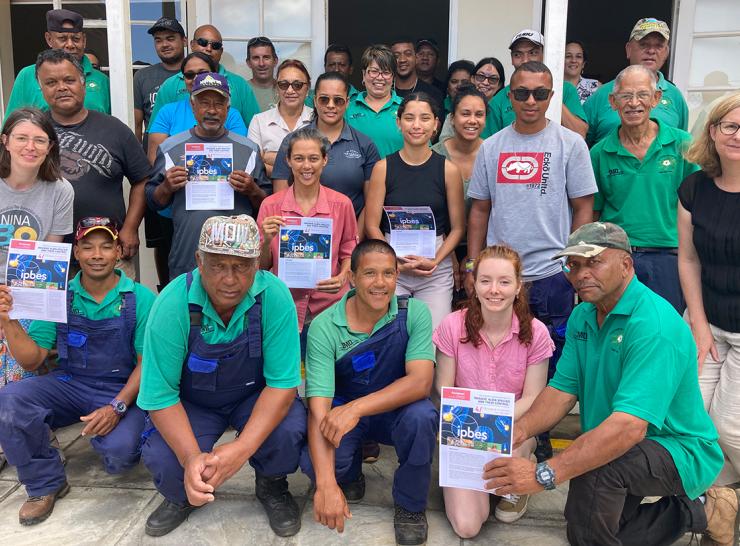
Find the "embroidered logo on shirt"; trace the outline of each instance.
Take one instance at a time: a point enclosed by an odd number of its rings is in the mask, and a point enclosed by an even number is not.
[[[609,177],[621,175],[623,174],[623,171],[621,169],[617,168],[611,168],[613,169],[609,169],[608,174]]]
[[[673,172],[675,168],[677,161],[675,157],[671,156],[664,156],[659,159],[658,166],[659,164],[658,172],[660,173]]]
[[[360,159],[362,156],[359,151],[353,149],[349,149],[344,152],[344,154],[345,158],[350,159]]]
[[[610,348],[612,351],[619,352],[622,343],[624,338],[623,331],[622,329],[617,329],[611,334],[610,341]]]
[[[499,153],[497,179],[497,183],[514,183],[529,184],[542,182],[542,177],[545,154],[541,152],[526,152],[522,153]]]
[[[583,341],[587,341],[587,332],[583,331],[576,331],[575,334],[575,339],[578,340]]]
[[[340,346],[342,350],[346,350],[357,344],[359,342],[356,340],[345,340],[347,341],[342,341]]]

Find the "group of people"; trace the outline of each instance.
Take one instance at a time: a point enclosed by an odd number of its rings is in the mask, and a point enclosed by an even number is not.
[[[366,48],[361,59],[363,91],[349,84],[354,62],[348,47],[332,43],[325,53],[325,72],[312,84],[309,70],[297,59],[279,61],[273,43],[264,35],[249,40],[246,61],[254,76],[248,82],[219,64],[224,42],[212,24],[197,28],[189,45],[180,22],[163,17],[149,30],[161,63],[136,72],[134,131],[106,113],[107,80],[86,61],[82,16],[67,9],[47,12],[47,49],[16,80],[0,139],[0,262],[5,260],[10,238],[71,242],[74,255],[66,324],[10,319],[14,291],[0,282],[1,357],[0,445],[29,493],[18,517],[24,526],[42,522],[69,488],[53,430],[80,421],[109,473],[122,473],[143,460],[164,500],[147,519],[145,533],[159,537],[175,529],[197,508],[215,500],[220,487],[249,461],[272,529],[279,537],[298,534],[302,519],[285,477],[300,468],[314,483],[314,519],[341,532],[365,489],[362,461],[379,443],[395,446],[399,464],[393,482],[394,526],[398,544],[421,544],[427,539],[426,505],[437,438],[441,389],[450,386],[514,393],[514,455],[488,462],[481,475],[496,496],[495,519],[511,523],[523,516],[530,495],[570,481],[565,517],[571,544],[671,543],[687,532],[703,533],[709,543],[732,544],[737,535],[740,424],[735,414],[740,320],[739,241],[732,222],[740,192],[740,94],[717,101],[699,138],[691,142],[683,96],[660,72],[668,54],[669,28],[662,20],[640,19],[625,45],[629,66],[605,85],[582,77],[585,46],[568,42],[561,125],[544,116],[554,91],[552,74],[543,61],[544,36],[528,28],[513,35],[510,47],[514,71],[506,85],[503,65],[495,58],[450,63],[446,83],[434,78],[439,52],[434,39],[406,39]],[[331,275],[312,288],[288,288],[279,278],[280,229],[294,217],[331,219]],[[231,149],[233,209],[193,211],[187,204],[186,150],[200,144],[224,145]],[[388,207],[430,207],[436,228],[434,256],[400,255],[391,245]],[[445,487],[445,511],[457,535],[475,537],[490,515],[490,493]],[[134,280],[140,222],[156,254],[161,292],[158,296]],[[579,402],[583,435],[554,456],[547,432]],[[127,207],[123,198],[123,177],[132,183]],[[213,446],[230,426],[235,439]],[[305,403],[297,394],[305,365]]]

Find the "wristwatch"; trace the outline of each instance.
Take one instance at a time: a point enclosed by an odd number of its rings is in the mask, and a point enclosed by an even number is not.
[[[113,399],[109,404],[113,409],[116,414],[120,417],[124,416],[127,411],[128,407],[126,403],[119,399]]]
[[[536,481],[543,486],[545,490],[552,490],[556,488],[555,481],[555,472],[549,465],[547,462],[541,462],[536,465],[535,474]]]

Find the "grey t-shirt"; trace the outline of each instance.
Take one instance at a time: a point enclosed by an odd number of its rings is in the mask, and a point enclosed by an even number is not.
[[[525,281],[531,281],[549,277],[559,272],[561,267],[559,262],[550,260],[552,256],[565,247],[571,228],[572,214],[569,199],[587,196],[598,192],[587,146],[580,135],[551,121],[544,130],[532,135],[519,134],[511,125],[484,141],[477,155],[467,196],[474,199],[491,200],[492,206],[488,224],[487,244],[507,243],[517,250],[523,260]]]
[[[252,83],[251,81],[247,81],[253,91],[261,112],[264,112],[276,106],[278,101],[277,93],[274,87],[261,87]]]
[[[163,182],[169,158],[175,166],[185,166],[185,143],[233,143],[233,167],[237,170],[244,170],[253,154],[256,154],[255,166],[251,173],[257,185],[269,195],[272,191],[272,184],[266,173],[257,145],[245,137],[228,131],[220,137],[212,139],[200,138],[192,129],[169,137],[159,146],[151,177],[146,186],[146,194],[148,205],[157,211],[165,208],[154,200],[154,193],[158,185]],[[171,279],[195,268],[195,252],[197,248],[201,227],[207,218],[218,215],[229,215],[248,214],[256,219],[258,210],[254,209],[248,197],[234,192],[234,210],[186,210],[185,190],[183,189],[174,194],[171,202],[174,231],[173,240],[168,262]]]
[[[180,72],[178,70],[172,71],[168,70],[160,63],[140,69],[135,73],[133,82],[134,92],[134,105],[135,109],[142,110],[144,114],[144,126],[148,127],[150,119],[157,93],[161,85],[170,77]]]
[[[73,213],[74,191],[70,183],[63,178],[53,182],[37,181],[31,188],[20,191],[12,188],[0,177],[0,285],[5,283],[5,269],[8,247],[11,239],[43,240],[52,235],[67,235],[73,231]]]

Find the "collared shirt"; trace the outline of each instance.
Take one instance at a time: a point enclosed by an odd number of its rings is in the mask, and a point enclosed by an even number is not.
[[[617,112],[610,107],[609,96],[613,91],[614,79],[598,88],[586,101],[583,106],[589,126],[587,137],[587,142],[592,145],[600,141],[615,127],[620,125],[621,121]],[[657,106],[652,111],[650,115],[670,126],[686,131],[688,127],[688,107],[681,93],[674,84],[665,79],[662,73],[658,71],[659,79],[657,86],[662,92],[662,96]]]
[[[44,110],[49,110],[48,105],[44,99],[42,92],[35,74],[35,65],[30,65],[23,68],[18,74],[15,79],[5,113],[5,118],[16,109],[24,107],[35,107]],[[93,67],[89,59],[84,54],[80,63],[86,77],[84,106],[89,109],[109,114],[111,113],[110,96],[110,84],[107,76]]]
[[[694,500],[710,487],[723,466],[723,455],[717,441],[717,432],[704,406],[698,382],[696,345],[688,325],[669,303],[640,283],[635,275],[615,306],[599,327],[596,307],[590,303],[582,303],[575,308],[568,322],[565,346],[549,386],[577,397],[580,404],[581,427],[584,432],[594,429],[615,412],[626,413],[648,422],[646,437],[659,443],[671,454],[687,495]]]
[[[281,115],[277,106],[256,115],[255,115],[249,125],[248,134],[248,138],[258,145],[262,153],[269,152],[276,152],[280,147],[284,139],[291,131],[287,124]],[[313,115],[313,109],[304,105],[300,115],[293,130],[297,130],[309,124]]]
[[[376,146],[381,158],[400,150],[403,146],[403,138],[397,124],[397,112],[402,100],[393,92],[390,98],[377,113],[366,102],[367,92],[361,92],[350,100],[344,117],[350,125],[370,138]]]
[[[370,334],[351,330],[347,320],[346,307],[348,299],[355,296],[355,289],[351,289],[336,303],[313,320],[309,328],[305,363],[306,373],[306,396],[333,397],[335,386],[335,363],[346,354],[387,324],[396,319],[398,312],[397,297],[391,297],[388,312],[379,319]],[[409,337],[405,354],[405,361],[424,360],[435,361],[435,354],[432,342],[432,328],[431,315],[426,304],[416,298],[409,298],[406,324]]]
[[[122,292],[132,292],[136,299],[136,326],[134,336],[134,345],[137,355],[143,355],[145,328],[148,317],[155,300],[155,295],[150,289],[131,279],[121,270],[116,268],[115,272],[119,277],[118,282],[99,303],[87,292],[81,281],[81,271],[69,282],[68,289],[74,292],[70,313],[81,316],[90,320],[101,320],[120,316],[120,311],[123,299]],[[29,335],[40,347],[50,350],[56,345],[56,323],[45,321],[32,321],[28,331]]]
[[[489,103],[488,112],[486,118],[486,125],[480,137],[484,139],[500,131],[514,122],[516,117],[509,96],[510,86],[507,85],[492,97]],[[563,105],[567,107],[571,114],[587,122],[587,117],[575,87],[570,82],[563,82],[563,95],[562,99]]]
[[[590,155],[599,191],[595,196],[594,209],[601,212],[600,221],[616,223],[626,231],[632,246],[678,248],[677,221],[677,190],[684,178],[700,168],[684,159],[683,153],[691,141],[691,134],[672,127],[657,119],[653,119],[658,125],[658,132],[641,162],[621,144],[618,132],[620,126],[616,127],[590,150]]]
[[[267,216],[331,218],[332,222],[331,276],[339,275],[342,261],[349,259],[358,241],[358,229],[353,207],[348,198],[339,192],[320,186],[317,202],[308,214],[304,215],[295,198],[294,185],[265,199],[260,208],[257,222],[260,227]],[[298,314],[299,329],[301,331],[308,315],[315,316],[335,302],[350,288],[347,281],[337,294],[333,294],[312,289],[290,289]],[[274,274],[278,275],[279,245],[279,237],[275,236],[271,242],[272,265],[271,270]]]
[[[288,288],[268,271],[257,271],[252,285],[243,299],[236,307],[228,324],[224,323],[214,308],[201,280],[201,276],[197,268],[193,273],[193,281],[188,291],[185,273],[172,281],[160,294],[153,308],[146,332],[140,392],[137,403],[143,410],[156,410],[166,408],[179,402],[180,386],[183,365],[187,356],[190,327],[189,304],[194,303],[202,307],[201,335],[207,344],[229,343],[244,331],[245,315],[255,302],[255,297],[262,293],[262,337],[263,373],[267,386],[284,389],[297,387],[301,383],[300,364],[300,348],[295,309]]]
[[[230,106],[236,109],[241,115],[246,127],[251,121],[253,116],[261,111],[251,87],[244,78],[237,74],[226,70],[224,66],[220,64],[217,72],[226,77],[230,90]],[[183,74],[180,72],[167,79],[159,88],[150,120],[153,123],[162,107],[166,104],[189,98],[189,93],[186,87]]]
[[[476,347],[472,342],[462,343],[462,339],[466,338],[465,319],[467,311],[463,309],[450,314],[442,321],[433,334],[433,341],[439,351],[455,360],[455,377],[454,386],[459,387],[514,393],[516,401],[521,398],[528,366],[550,359],[554,349],[554,344],[545,325],[537,319],[532,319],[532,341],[528,346],[519,341],[520,324],[516,314],[512,315],[511,325],[509,330],[495,347],[491,347],[490,342],[485,333],[481,332],[482,343]]]
[[[361,213],[365,205],[364,192],[366,183],[370,178],[374,165],[380,158],[377,148],[368,136],[355,129],[345,122],[339,137],[331,143],[328,152],[328,161],[322,172],[321,179],[322,186],[336,190],[350,198],[357,216]],[[272,173],[273,180],[288,180],[290,172],[286,159],[288,141],[285,138],[278,151]],[[315,120],[310,126],[317,129]]]

